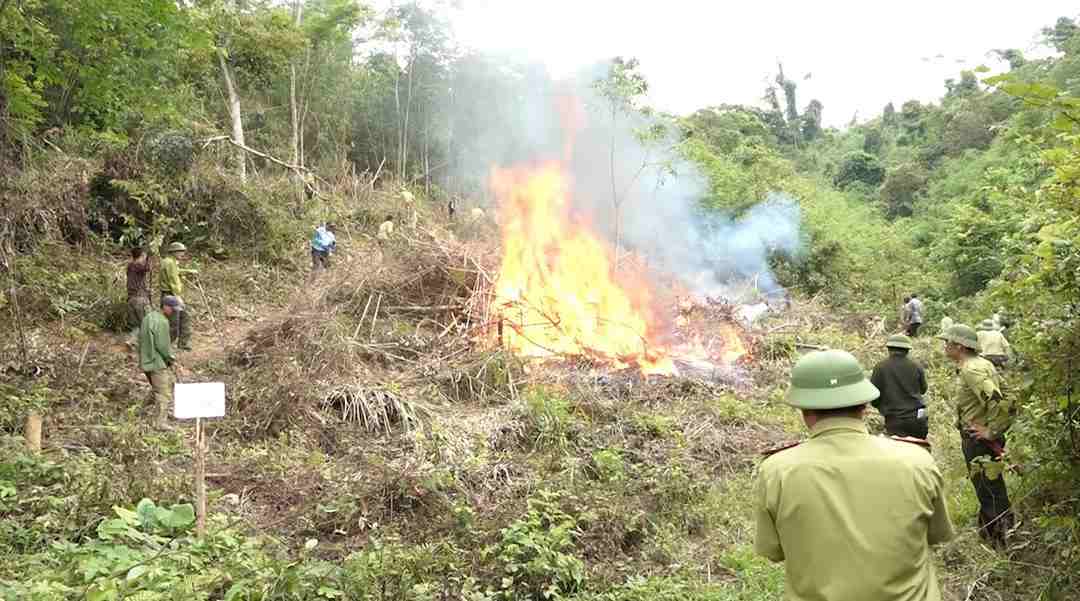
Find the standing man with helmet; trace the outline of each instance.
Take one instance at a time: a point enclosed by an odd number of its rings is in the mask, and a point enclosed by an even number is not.
[[[969,475],[980,504],[979,531],[983,539],[1001,547],[1005,546],[1007,533],[1012,528],[1013,516],[1003,473],[987,475],[986,464],[1000,461],[1006,443],[1005,434],[1012,421],[1011,407],[1003,395],[999,374],[991,362],[979,356],[980,348],[976,332],[966,324],[956,324],[938,338],[945,340],[945,355],[957,365],[957,375],[952,398],[958,412],[957,426],[961,433],[962,450],[968,466]]]
[[[812,436],[803,443],[774,452],[760,466],[756,486],[756,552],[775,561],[786,561],[786,599],[793,601],[940,601],[941,594],[930,546],[951,539],[954,534],[945,503],[943,478],[924,444],[870,435],[862,418],[867,404],[877,398],[880,392],[868,381],[855,357],[843,351],[831,350],[812,353],[802,358],[793,368],[786,402],[800,410]]]
[[[190,342],[191,334],[189,307],[184,303],[182,294],[184,287],[181,277],[181,273],[188,273],[192,271],[180,268],[180,261],[186,259],[187,247],[179,242],[172,242],[166,248],[166,255],[161,261],[160,272],[161,270],[160,283],[162,304],[167,296],[174,296],[180,303],[181,310],[168,314],[170,327],[170,338],[183,350],[191,350]]]
[[[928,390],[928,386],[924,369],[908,357],[913,344],[908,336],[897,334],[889,337],[885,345],[890,355],[875,366],[870,381],[880,392],[880,397],[871,403],[884,416],[886,431],[889,435],[914,437],[924,439],[928,436],[928,419],[924,396]]]
[[[995,325],[992,319],[986,319],[981,322],[978,328],[977,337],[982,356],[993,364],[999,370],[1004,370],[1012,353],[1010,344],[1001,331]]]

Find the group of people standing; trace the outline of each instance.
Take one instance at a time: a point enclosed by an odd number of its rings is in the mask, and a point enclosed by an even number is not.
[[[191,322],[189,308],[183,299],[184,285],[182,275],[196,272],[180,265],[187,259],[187,247],[182,243],[174,242],[165,247],[165,257],[153,262],[146,249],[140,247],[133,250],[126,268],[128,319],[137,348],[138,364],[151,386],[158,411],[156,425],[166,428],[169,409],[173,399],[174,370],[178,365],[177,350],[191,350]],[[156,308],[151,301],[152,267],[157,263],[160,273],[158,280],[159,302]]]
[[[787,598],[843,600],[941,600],[941,593],[929,548],[955,536],[944,498],[944,480],[929,450],[926,370],[909,357],[923,316],[922,303],[913,295],[907,302],[906,334],[894,334],[884,342],[889,355],[875,366],[869,380],[855,357],[838,349],[812,353],[799,360],[793,368],[786,402],[800,410],[811,437],[806,441],[771,451],[760,467],[756,485],[756,550],[767,558],[786,562]],[[944,355],[953,363],[956,377],[948,393],[956,409],[961,448],[979,504],[979,536],[1002,549],[1015,523],[1001,462],[1014,411],[994,359],[1009,352],[1000,330],[988,319],[977,330],[965,324],[951,324],[937,336],[944,342]],[[886,436],[872,436],[863,418],[868,404],[884,415]]]

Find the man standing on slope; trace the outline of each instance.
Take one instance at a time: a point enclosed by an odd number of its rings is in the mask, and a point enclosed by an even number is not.
[[[870,381],[880,392],[880,397],[871,403],[884,416],[886,431],[889,435],[906,436],[925,439],[928,433],[928,418],[924,398],[928,388],[924,369],[909,358],[908,354],[912,347],[911,339],[904,335],[898,334],[889,337],[885,345],[890,355],[874,367]]]
[[[327,223],[316,228],[310,243],[312,260],[312,267],[314,274],[330,267],[330,256],[336,249],[336,238],[335,234],[336,228],[333,223]]]
[[[786,598],[790,601],[940,601],[941,594],[930,546],[954,537],[943,494],[943,479],[931,456],[921,444],[870,435],[862,418],[867,404],[879,395],[854,357],[840,350],[810,353],[794,366],[786,402],[800,409],[812,436],[801,444],[775,452],[761,463],[756,484],[756,551],[769,559],[786,562]]]
[[[128,320],[132,333],[132,338],[137,339],[140,326],[150,305],[150,292],[148,278],[150,267],[148,258],[144,248],[138,247],[131,250],[131,259],[126,268],[126,278],[128,313]]]
[[[977,337],[982,356],[993,364],[999,370],[1004,370],[1010,358],[1011,352],[1011,346],[1005,336],[995,325],[992,319],[986,319],[981,322],[977,332]]]
[[[919,329],[923,322],[923,315],[924,309],[922,301],[918,298],[917,294],[912,294],[906,306],[908,315],[907,332],[908,336],[913,337],[917,337]]]
[[[958,373],[954,387],[953,402],[959,412],[957,425],[961,435],[962,449],[980,506],[979,531],[982,538],[1000,547],[1005,547],[1007,534],[1013,524],[1011,505],[999,461],[1006,445],[1005,434],[1012,421],[1011,405],[1004,396],[999,375],[993,364],[977,354],[980,350],[977,333],[965,324],[957,324],[938,337],[945,340],[945,355],[957,364]]]
[[[177,297],[169,295],[162,298],[162,313],[152,309],[147,312],[140,326],[138,340],[139,364],[151,386],[158,411],[156,425],[160,428],[166,428],[169,408],[173,398],[173,386],[175,381],[171,368],[177,361],[170,342],[170,327],[169,320],[175,313],[184,311],[182,305]]]
[[[171,339],[177,343],[179,348],[183,350],[191,350],[190,342],[191,330],[189,308],[183,301],[183,284],[180,273],[194,273],[193,270],[180,268],[180,261],[186,258],[187,247],[179,242],[173,242],[166,247],[166,255],[161,261],[161,278],[160,285],[161,289],[162,309],[164,309],[164,299],[168,296],[174,296],[180,303],[181,310],[168,313],[170,327],[169,331]]]

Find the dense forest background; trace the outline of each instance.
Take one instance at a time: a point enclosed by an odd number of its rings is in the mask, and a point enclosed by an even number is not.
[[[332,219],[360,226],[381,222],[384,210],[356,204],[379,190],[408,191],[433,214],[454,197],[463,208],[492,206],[483,186],[489,164],[527,158],[538,138],[535,103],[555,86],[541,68],[524,61],[474,52],[456,42],[439,6],[405,4],[381,12],[354,0],[144,0],[0,0],[0,299],[9,383],[0,387],[12,415],[47,402],[48,386],[29,386],[34,368],[24,363],[38,324],[81,321],[115,327],[109,280],[87,257],[117,257],[132,245],[182,240],[201,256],[246,262],[279,279],[302,274],[304,255],[296,250],[315,222]],[[871,315],[892,324],[902,296],[915,291],[925,300],[931,325],[945,315],[972,324],[1003,307],[1022,364],[1009,391],[1023,405],[1010,453],[1025,474],[1023,500],[1051,584],[1027,598],[1064,599],[1075,593],[1080,542],[1080,404],[1074,392],[1080,340],[1080,25],[1064,16],[1041,31],[1050,56],[1030,60],[1018,49],[987,49],[1009,66],[1003,73],[977,68],[945,82],[940,103],[898,102],[882,107],[881,114],[838,129],[822,126],[829,99],[805,99],[780,64],[759,104],[709,106],[686,116],[668,115],[645,106],[648,84],[632,57],[615,59],[582,77],[592,91],[591,118],[634,128],[637,148],[664,147],[677,163],[646,163],[633,154],[628,170],[649,168],[676,180],[684,163],[705,177],[701,211],[737,217],[773,192],[796,199],[802,217],[799,250],[774,249],[768,258],[779,283],[798,299],[813,299],[837,314]],[[502,594],[550,598],[578,589],[579,567],[564,555],[572,519],[550,499],[531,502],[527,517],[505,536],[548,537],[535,543],[551,553],[521,570],[536,570]],[[32,517],[0,526],[0,547],[15,551],[0,578],[68,554],[91,557],[78,523],[35,538]],[[338,588],[319,589],[324,567],[287,565],[256,554],[253,541],[216,541],[246,563],[250,578],[291,578],[311,589],[261,588],[267,596],[238,592],[225,598],[336,598]],[[114,540],[143,538],[166,554],[178,538],[168,509],[140,506],[141,522],[125,514],[111,521]],[[32,459],[0,464],[0,510],[15,512],[19,477],[58,483],[65,477]],[[377,573],[381,562],[401,561],[400,585],[414,565],[444,561],[435,547],[405,558],[364,554],[352,568]],[[7,598],[124,598],[120,584],[107,595],[87,585],[38,591],[39,596]],[[621,205],[613,198],[613,212],[649,215],[647,198]],[[758,578],[760,567],[740,559],[728,566],[742,577]],[[656,598],[646,582],[624,590],[625,598]],[[991,568],[1009,576],[1026,569],[1002,559]],[[472,599],[485,598],[476,582],[457,588]],[[99,567],[82,563],[83,575],[115,569],[103,558]],[[744,589],[735,598],[770,598],[764,591]],[[193,561],[204,561],[210,549],[187,550]],[[16,433],[21,423],[5,416],[4,431]],[[492,552],[508,557],[517,552],[506,543]],[[434,595],[417,583],[411,598]],[[52,515],[37,500],[33,515]],[[121,580],[144,573],[128,567]]]

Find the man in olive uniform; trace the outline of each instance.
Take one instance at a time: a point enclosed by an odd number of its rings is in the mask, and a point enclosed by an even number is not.
[[[995,325],[992,319],[986,319],[981,322],[977,332],[977,337],[982,356],[991,362],[998,370],[1004,370],[1009,360],[1011,353],[1011,346],[1005,336]]]
[[[890,336],[885,344],[890,356],[874,366],[870,382],[881,392],[880,397],[871,403],[885,417],[885,427],[888,434],[926,439],[928,432],[928,418],[924,397],[928,388],[924,369],[908,357],[913,344],[908,336],[899,334]]]
[[[137,338],[138,332],[146,312],[150,306],[150,292],[148,280],[150,266],[146,251],[139,246],[131,251],[131,259],[126,268],[126,278],[128,313],[129,326],[132,330],[133,338]]]
[[[810,353],[794,366],[786,402],[800,409],[812,436],[805,442],[775,452],[761,463],[756,484],[756,552],[774,561],[786,561],[786,598],[790,601],[941,601],[941,592],[929,546],[952,539],[954,534],[945,503],[942,477],[924,441],[870,435],[862,418],[867,403],[877,398],[879,391],[867,380],[857,360],[847,352],[833,350]]]
[[[1004,396],[999,375],[993,364],[978,355],[980,348],[976,332],[965,324],[956,324],[938,338],[945,340],[945,355],[957,364],[957,375],[953,395],[953,402],[958,412],[957,426],[961,433],[962,450],[968,465],[969,475],[980,503],[979,522],[981,537],[999,546],[1005,546],[1007,534],[1013,523],[1013,516],[1003,473],[995,468],[988,476],[986,465],[1000,460],[1006,444],[1005,434],[1012,421],[1011,406]]]
[[[166,427],[170,403],[173,399],[173,389],[174,379],[171,368],[177,361],[171,345],[169,319],[173,314],[184,311],[180,300],[174,296],[165,296],[162,300],[162,312],[150,309],[145,316],[140,326],[138,351],[140,368],[144,373],[152,388],[154,399],[158,407],[157,426],[162,428]]]
[[[185,350],[191,350],[190,342],[191,332],[189,309],[182,297],[184,287],[181,277],[181,273],[189,273],[193,271],[180,268],[180,261],[186,258],[186,246],[179,242],[173,242],[166,247],[167,256],[162,259],[160,267],[161,275],[160,281],[162,304],[166,296],[172,296],[179,300],[183,310],[169,313],[170,333],[171,339],[177,342],[180,349]]]

